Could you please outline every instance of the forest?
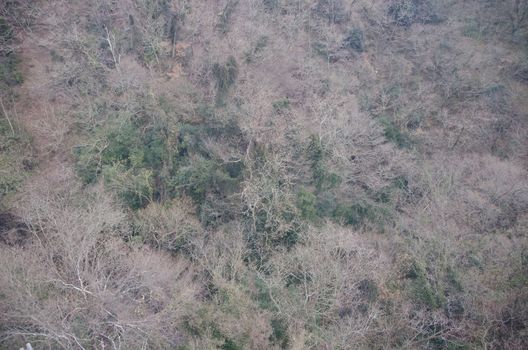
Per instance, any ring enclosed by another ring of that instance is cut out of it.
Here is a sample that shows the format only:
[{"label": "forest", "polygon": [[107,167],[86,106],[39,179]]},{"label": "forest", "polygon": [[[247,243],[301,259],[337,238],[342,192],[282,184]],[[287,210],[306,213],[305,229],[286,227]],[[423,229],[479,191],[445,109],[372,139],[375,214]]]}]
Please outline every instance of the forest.
[{"label": "forest", "polygon": [[0,349],[33,349],[118,350],[139,349],[218,350],[345,350],[366,349],[491,350],[528,348],[528,0],[0,0]]}]

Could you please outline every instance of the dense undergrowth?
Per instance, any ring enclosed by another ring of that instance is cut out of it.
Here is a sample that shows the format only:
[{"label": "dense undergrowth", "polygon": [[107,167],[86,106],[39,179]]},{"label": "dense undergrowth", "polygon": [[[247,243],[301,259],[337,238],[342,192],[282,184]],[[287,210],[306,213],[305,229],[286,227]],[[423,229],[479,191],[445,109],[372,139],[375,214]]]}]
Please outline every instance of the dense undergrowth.
[{"label": "dense undergrowth", "polygon": [[16,38],[15,35],[15,30],[10,22],[4,17],[0,15],[0,113],[2,117],[0,123],[0,208],[7,196],[15,192],[25,177],[24,175],[34,167],[29,136],[18,123],[16,110],[13,107],[15,98],[18,98],[12,89],[23,82],[23,78],[18,66],[20,60],[18,55],[14,48]]},{"label": "dense undergrowth", "polygon": [[0,5],[2,99],[5,118],[0,121],[2,202],[16,190],[36,163],[30,156],[30,138],[11,117],[18,99],[16,87],[36,77],[22,77],[15,43],[17,33],[29,32],[46,42],[45,101],[59,106],[68,129],[52,147],[65,167],[30,177],[5,212],[13,223],[0,223],[0,345],[10,348],[30,341],[35,348],[96,349],[522,349],[528,345],[526,236],[528,205],[526,173],[527,121],[526,49],[528,6],[526,1],[438,1],[416,0],[370,1],[313,0],[215,1],[192,2],[172,0],[72,1],[65,12],[49,1],[26,2],[21,0]]}]

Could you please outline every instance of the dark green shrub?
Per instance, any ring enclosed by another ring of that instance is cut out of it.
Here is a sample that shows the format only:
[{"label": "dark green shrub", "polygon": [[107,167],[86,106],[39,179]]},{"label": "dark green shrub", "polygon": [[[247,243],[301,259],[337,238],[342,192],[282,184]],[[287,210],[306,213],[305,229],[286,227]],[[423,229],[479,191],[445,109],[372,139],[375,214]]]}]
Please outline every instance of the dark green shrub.
[{"label": "dark green shrub", "polygon": [[334,57],[334,53],[330,50],[326,44],[319,42],[315,42],[312,44],[312,48],[317,55],[321,56],[326,60],[330,60]]},{"label": "dark green shrub", "polygon": [[454,268],[450,266],[448,266],[446,270],[446,275],[445,277],[451,289],[455,292],[462,292],[463,288],[459,278],[458,274]]},{"label": "dark green shrub", "polygon": [[464,315],[465,309],[463,304],[461,300],[455,299],[449,301],[445,303],[444,310],[445,314],[450,318],[455,318],[459,319],[460,318]]},{"label": "dark green shrub", "polygon": [[4,17],[0,17],[0,43],[5,43],[11,41],[14,37],[14,33],[12,28]]},{"label": "dark green shrub", "polygon": [[426,278],[419,278],[411,281],[411,296],[414,300],[416,302],[426,307],[431,309],[435,309],[441,307],[443,298],[434,288],[429,282]]},{"label": "dark green shrub", "polygon": [[311,135],[307,150],[309,159],[315,164],[323,160],[324,155],[324,151],[323,146],[320,139],[315,135]]},{"label": "dark green shrub", "polygon": [[267,11],[271,11],[276,10],[279,6],[279,0],[262,0],[262,2],[264,6]]},{"label": "dark green shrub", "polygon": [[341,177],[334,173],[329,172],[325,169],[323,164],[320,162],[313,166],[312,171],[313,169],[313,178],[315,186],[318,191],[327,190],[337,187],[341,182]]},{"label": "dark green shrub", "polygon": [[3,89],[23,83],[23,77],[17,66],[19,62],[19,58],[14,52],[10,51],[3,55],[0,55],[0,86],[3,86]]},{"label": "dark green shrub", "polygon": [[386,139],[394,143],[401,148],[412,148],[412,141],[410,137],[395,124],[387,118],[380,118],[380,122],[383,127],[384,131],[384,135]]},{"label": "dark green shrub", "polygon": [[245,62],[248,64],[254,61],[259,58],[267,45],[268,41],[268,37],[266,36],[263,36],[259,37],[253,48],[245,53]]},{"label": "dark green shrub", "polygon": [[138,209],[143,207],[152,201],[154,192],[153,171],[146,169],[128,169],[120,163],[113,163],[112,165],[104,166],[102,172],[105,182],[108,187],[116,192],[126,205],[133,209]]},{"label": "dark green shrub", "polygon": [[425,24],[436,24],[440,23],[445,19],[436,12],[438,11],[434,3],[429,0],[393,0],[389,7],[388,14],[392,17],[396,24],[405,27],[410,27],[413,23],[417,22]]},{"label": "dark green shrub", "polygon": [[339,204],[335,210],[333,214],[334,218],[343,223],[350,226],[358,227],[363,224],[367,220],[371,220],[372,222],[375,218],[374,208],[372,206],[365,203],[354,203],[356,204],[347,205]]},{"label": "dark green shrub", "polygon": [[417,303],[428,308],[433,309],[440,307],[444,300],[444,298],[440,291],[434,288],[427,277],[426,270],[418,260],[412,259],[409,264],[405,267],[404,273],[404,277],[410,280],[409,285],[410,297]]},{"label": "dark green shrub", "polygon": [[351,29],[350,29],[345,38],[343,43],[344,47],[350,50],[360,53],[364,51],[364,37],[363,33],[360,29],[355,28]]},{"label": "dark green shrub", "polygon": [[335,173],[327,171],[325,165],[324,159],[325,153],[323,146],[319,138],[314,135],[310,136],[310,141],[307,148],[308,157],[312,162],[311,166],[312,170],[314,184],[317,190],[317,191],[328,190],[337,187],[341,182],[341,177]]},{"label": "dark green shrub", "polygon": [[189,164],[178,169],[172,180],[172,186],[185,192],[198,203],[202,203],[205,199],[206,193],[213,191],[219,193],[232,193],[238,181],[234,178],[230,177],[228,173],[223,170],[215,161],[199,157],[192,160]]},{"label": "dark green shrub", "polygon": [[399,0],[397,1],[393,1],[389,8],[389,14],[394,20],[396,24],[407,27],[411,26],[415,19],[417,15],[417,9],[415,0]]},{"label": "dark green shrub", "polygon": [[2,114],[1,108],[0,111],[0,208],[2,204],[3,197],[11,193],[15,192],[28,172],[33,169],[34,163],[32,156],[31,142],[29,138],[19,127],[13,120],[10,125],[7,119]]},{"label": "dark green shrub", "polygon": [[376,300],[378,296],[379,292],[376,282],[370,279],[364,279],[359,282],[358,290],[359,289],[363,297],[365,297],[368,301],[372,302]]},{"label": "dark green shrub", "polygon": [[288,98],[284,98],[273,102],[272,105],[275,112],[276,113],[278,114],[287,109],[290,107],[290,102]]},{"label": "dark green shrub", "polygon": [[515,79],[524,83],[528,84],[528,57],[525,57],[521,62],[514,67],[514,70],[513,75]]},{"label": "dark green shrub", "polygon": [[231,56],[228,59],[225,64],[215,63],[212,68],[212,72],[216,82],[216,86],[217,92],[216,99],[217,105],[222,103],[229,90],[231,86],[235,83],[238,72],[238,66],[235,58]]},{"label": "dark green shrub", "polygon": [[331,191],[324,191],[317,194],[317,205],[316,203],[317,212],[320,217],[331,217],[336,209],[337,205],[338,205],[336,197]]},{"label": "dark green shrub", "polygon": [[310,192],[306,191],[305,189],[301,189],[297,195],[297,206],[301,213],[301,217],[306,220],[313,221],[317,219],[316,196]]},{"label": "dark green shrub", "polygon": [[255,275],[254,284],[254,298],[257,302],[260,308],[264,310],[268,310],[273,312],[277,312],[277,308],[270,296],[270,292],[269,288],[263,279]]},{"label": "dark green shrub", "polygon": [[271,342],[278,345],[282,349],[287,349],[289,344],[288,323],[284,319],[280,318],[272,318],[271,321],[272,333],[270,337]]},{"label": "dark green shrub", "polygon": [[98,157],[98,153],[93,150],[94,146],[78,146],[73,149],[73,152],[76,159],[75,168],[82,181],[86,184],[94,183],[101,171],[100,162],[100,157]]},{"label": "dark green shrub", "polygon": [[224,342],[221,347],[222,350],[243,350],[243,348],[235,343],[235,341],[231,339],[227,338]]},{"label": "dark green shrub", "polygon": [[390,185],[384,187],[374,193],[372,198],[378,203],[383,204],[390,204],[394,202],[398,195],[402,194],[404,195],[408,194],[409,189],[408,188],[408,180],[403,176],[399,176],[392,180]]}]

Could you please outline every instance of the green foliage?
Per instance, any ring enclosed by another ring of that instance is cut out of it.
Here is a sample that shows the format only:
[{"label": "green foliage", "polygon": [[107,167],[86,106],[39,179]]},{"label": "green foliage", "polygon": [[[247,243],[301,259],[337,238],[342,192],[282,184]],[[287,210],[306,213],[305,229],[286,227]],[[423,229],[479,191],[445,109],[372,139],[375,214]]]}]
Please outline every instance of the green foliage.
[{"label": "green foliage", "polygon": [[301,213],[301,217],[306,220],[310,221],[314,221],[318,218],[316,204],[316,196],[310,192],[306,191],[305,189],[301,189],[297,195],[297,206]]},{"label": "green foliage", "polygon": [[356,52],[360,53],[364,51],[364,38],[363,31],[357,28],[353,28],[348,31],[348,32],[343,44],[345,48],[349,49]]},{"label": "green foliage", "polygon": [[398,25],[407,27],[411,26],[415,19],[417,15],[417,9],[415,0],[398,0],[400,1],[395,1],[390,5],[389,10],[389,15],[393,17],[394,20]]},{"label": "green foliage", "polygon": [[404,272],[405,277],[410,280],[409,287],[411,298],[417,303],[428,308],[433,309],[441,307],[444,301],[444,297],[441,291],[432,286],[427,276],[426,271],[422,264],[414,258]]},{"label": "green foliage", "polygon": [[333,214],[334,218],[343,223],[349,225],[356,227],[360,226],[367,220],[374,221],[376,217],[375,210],[372,206],[365,203],[357,203],[348,205],[339,204]]},{"label": "green foliage", "polygon": [[17,190],[28,173],[34,166],[34,161],[32,157],[31,147],[29,138],[25,134],[16,128],[13,136],[11,128],[6,120],[2,118],[0,121],[0,204],[5,196],[15,192]]},{"label": "green foliage", "polygon": [[332,189],[338,186],[341,182],[341,177],[334,173],[326,170],[325,159],[325,151],[321,142],[319,138],[314,135],[312,135],[307,149],[308,157],[312,162],[311,166],[313,175],[314,184],[317,190],[320,191]]},{"label": "green foliage", "polygon": [[248,64],[253,62],[261,56],[268,43],[268,37],[266,36],[262,36],[257,39],[257,40],[254,46],[251,50],[247,51],[244,55],[245,57],[245,62]]},{"label": "green foliage", "polygon": [[282,349],[287,349],[289,344],[288,325],[284,319],[280,318],[272,318],[271,322],[272,332],[270,339],[271,342],[278,345]]},{"label": "green foliage", "polygon": [[334,212],[336,209],[338,204],[337,202],[336,195],[330,191],[324,191],[317,194],[317,202],[316,204],[317,208],[317,212],[320,217],[332,217]]},{"label": "green foliage", "polygon": [[438,14],[434,2],[427,0],[393,0],[388,10],[388,14],[392,17],[395,23],[400,26],[409,27],[414,23],[435,24],[441,23],[444,19]]},{"label": "green foliage", "polygon": [[185,192],[197,202],[200,203],[204,201],[206,193],[213,191],[217,192],[226,193],[233,192],[237,182],[235,177],[234,179],[213,160],[198,157],[195,159],[191,159],[189,164],[178,169],[172,180],[172,186],[177,189],[181,189]]},{"label": "green foliage", "polygon": [[338,186],[342,181],[340,176],[334,173],[327,171],[321,163],[316,163],[313,168],[313,176],[315,185],[317,190],[319,191],[332,189]]},{"label": "green foliage", "polygon": [[513,75],[515,79],[526,84],[528,84],[528,56],[524,56],[515,67],[514,70]]},{"label": "green foliage", "polygon": [[13,52],[9,52],[4,55],[0,55],[0,84],[5,88],[17,85],[23,83],[23,78],[22,74],[18,71],[17,67],[19,60],[18,56]]},{"label": "green foliage", "polygon": [[227,338],[224,342],[220,348],[223,350],[242,350],[243,348],[235,343],[235,341],[231,339]]},{"label": "green foliage", "polygon": [[403,131],[394,123],[387,118],[380,118],[380,122],[384,129],[384,135],[386,139],[394,143],[401,148],[411,148],[413,143],[410,137]]},{"label": "green foliage", "polygon": [[18,69],[19,58],[9,46],[14,39],[14,31],[8,22],[4,17],[0,17],[0,101],[2,105],[0,109],[0,203],[5,196],[15,192],[23,180],[27,172],[33,168],[34,164],[31,152],[30,140],[28,135],[26,135],[10,114],[10,106],[15,98],[13,94],[12,87],[23,82],[22,76]]},{"label": "green foliage", "polygon": [[128,168],[121,163],[117,162],[103,167],[102,172],[105,182],[108,187],[116,192],[126,205],[133,209],[138,209],[143,207],[147,204],[152,201],[154,191],[153,174],[152,170],[141,168],[137,169],[133,168]]},{"label": "green foliage", "polygon": [[273,102],[272,105],[275,112],[275,113],[279,114],[283,111],[290,108],[290,102],[288,98],[284,98]]},{"label": "green foliage", "polygon": [[459,275],[454,267],[450,266],[448,266],[446,272],[446,279],[453,292],[461,292],[463,291],[463,287],[460,281],[460,279]]},{"label": "green foliage", "polygon": [[307,157],[311,164],[313,184],[315,188],[315,194],[309,193],[306,189],[302,189],[298,194],[298,199],[297,206],[301,212],[301,218],[313,221],[320,217],[331,217],[338,222],[358,228],[367,223],[371,223],[381,229],[389,222],[391,215],[389,208],[384,204],[390,204],[393,190],[395,189],[391,186],[373,198],[380,203],[371,204],[368,200],[345,203],[337,199],[333,190],[341,184],[342,180],[340,176],[327,170],[326,161],[327,153],[318,137],[313,134],[307,147]]},{"label": "green foliage", "polygon": [[264,310],[268,310],[274,312],[278,311],[277,310],[276,306],[273,302],[270,296],[270,292],[269,288],[261,277],[255,276],[254,283],[255,290],[254,294],[254,298],[257,302],[260,308]]},{"label": "green foliage", "polygon": [[373,198],[377,203],[384,204],[392,204],[396,196],[400,193],[404,193],[404,194],[408,192],[408,180],[403,176],[399,176],[394,179],[390,185],[384,187],[375,193],[373,194]]},{"label": "green foliage", "polygon": [[11,87],[19,84],[23,82],[23,78],[17,66],[19,62],[19,58],[13,49],[9,46],[14,39],[14,33],[11,26],[4,17],[0,17],[0,96]]},{"label": "green foliage", "polygon": [[484,37],[490,34],[489,32],[489,28],[479,21],[475,19],[470,19],[464,26],[462,30],[462,34],[467,37],[476,40],[480,40],[484,39]]},{"label": "green foliage", "polygon": [[262,0],[262,2],[264,6],[267,11],[272,11],[278,8],[279,8],[280,5],[279,0]]},{"label": "green foliage", "polygon": [[326,44],[319,42],[315,42],[312,44],[312,48],[316,54],[323,57],[324,59],[329,60],[332,58],[333,54],[334,53],[330,50]]},{"label": "green foliage", "polygon": [[358,288],[361,292],[363,297],[364,297],[370,302],[375,302],[378,297],[379,291],[376,282],[371,279],[364,279],[359,282],[359,284]]},{"label": "green foliage", "polygon": [[216,82],[216,90],[217,88],[216,101],[217,105],[222,104],[231,86],[235,83],[238,72],[238,66],[236,61],[234,57],[230,56],[225,64],[215,63],[212,68],[212,72]]},{"label": "green foliage", "polygon": [[4,17],[0,17],[0,38],[1,42],[8,42],[14,38],[14,33],[12,28]]},{"label": "green foliage", "polygon": [[108,113],[112,116],[104,123],[92,130],[88,130],[89,137],[95,141],[73,148],[76,159],[76,168],[81,179],[87,184],[95,182],[102,174],[105,179],[105,184],[116,191],[125,204],[134,209],[142,208],[152,200],[165,200],[185,194],[189,196],[201,207],[218,212],[214,205],[223,205],[220,199],[234,192],[243,173],[243,164],[239,162],[220,163],[204,146],[202,140],[206,138],[221,138],[227,140],[232,137],[238,137],[240,131],[235,121],[230,119],[224,122],[213,120],[204,125],[196,124],[175,123],[165,116],[174,112],[167,99],[161,98],[148,99],[143,97],[138,97],[143,105],[144,112],[133,115],[128,110],[118,111],[109,111],[103,106],[101,113]]}]

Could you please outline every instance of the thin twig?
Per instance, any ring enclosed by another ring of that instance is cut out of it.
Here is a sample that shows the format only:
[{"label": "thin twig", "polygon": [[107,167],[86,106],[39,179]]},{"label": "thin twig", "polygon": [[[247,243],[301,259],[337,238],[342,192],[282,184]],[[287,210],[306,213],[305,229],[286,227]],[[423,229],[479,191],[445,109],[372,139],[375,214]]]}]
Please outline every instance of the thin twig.
[{"label": "thin twig", "polygon": [[5,109],[5,107],[1,98],[0,99],[0,104],[5,117],[9,124],[12,134],[13,138],[15,135],[15,134],[13,126]]}]

